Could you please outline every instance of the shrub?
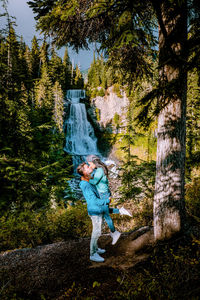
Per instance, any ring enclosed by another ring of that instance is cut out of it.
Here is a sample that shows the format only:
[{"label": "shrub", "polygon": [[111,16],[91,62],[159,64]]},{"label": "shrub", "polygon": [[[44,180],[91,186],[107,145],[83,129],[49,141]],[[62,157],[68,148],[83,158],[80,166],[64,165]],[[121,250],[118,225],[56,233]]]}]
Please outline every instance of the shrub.
[{"label": "shrub", "polygon": [[188,299],[199,299],[199,254],[200,246],[199,248],[200,240],[190,240],[186,241],[182,240],[182,244],[177,245],[177,243],[161,245],[154,249],[154,252],[147,261],[140,264],[122,277],[118,277],[117,280],[120,286],[117,292],[115,290],[113,299]]},{"label": "shrub", "polygon": [[94,89],[92,89],[91,95],[91,99],[95,98],[96,97],[98,93],[98,89],[96,88]]},{"label": "shrub", "polygon": [[99,122],[100,120],[100,110],[97,108],[95,108],[96,116],[97,121]]},{"label": "shrub", "polygon": [[98,89],[97,96],[104,97],[105,96],[105,92],[104,89],[101,88],[99,91]]},{"label": "shrub", "polygon": [[[139,201],[140,202],[132,200],[126,201],[124,206],[132,213],[133,217],[134,218],[126,217],[127,216],[122,217],[118,214],[114,214],[111,216],[114,222],[116,228],[121,232],[126,232],[131,231],[134,229],[139,228],[145,226],[152,226],[153,218],[153,198],[144,198]],[[107,225],[105,228],[108,233],[109,231]],[[111,208],[112,206],[112,202],[110,206]]]},{"label": "shrub", "polygon": [[186,185],[186,192],[185,197],[186,203],[186,207],[191,214],[200,217],[200,178],[194,178],[193,181],[187,184]]},{"label": "shrub", "polygon": [[123,98],[122,94],[121,96],[120,85],[117,83],[115,83],[113,88],[113,92],[120,98]]},{"label": "shrub", "polygon": [[140,160],[140,163],[137,162],[137,157],[135,156],[130,156],[130,158],[122,165],[121,170],[122,174],[121,179],[122,184],[119,188],[119,191],[121,195],[121,200],[122,202],[127,199],[140,199],[144,197],[151,198],[153,198],[154,193],[155,177],[155,173],[156,165],[155,161],[152,161],[148,162]]},{"label": "shrub", "polygon": [[36,211],[32,210],[30,204],[26,204],[22,210],[8,213],[0,218],[0,250],[5,250],[18,248],[35,247],[42,244],[51,243],[71,238],[76,238],[86,236],[88,236],[91,229],[90,219],[88,218],[86,206],[81,203],[77,203],[76,205],[68,208],[67,209],[61,206],[54,209],[47,208]]}]

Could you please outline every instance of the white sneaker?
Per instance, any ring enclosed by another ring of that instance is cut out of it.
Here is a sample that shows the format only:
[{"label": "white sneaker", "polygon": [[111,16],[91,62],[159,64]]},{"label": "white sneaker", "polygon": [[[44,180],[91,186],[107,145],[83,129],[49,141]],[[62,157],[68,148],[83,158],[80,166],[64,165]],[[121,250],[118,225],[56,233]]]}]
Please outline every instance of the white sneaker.
[{"label": "white sneaker", "polygon": [[131,217],[132,217],[132,214],[127,210],[123,207],[122,206],[119,210],[119,213],[122,215],[127,215]]},{"label": "white sneaker", "polygon": [[116,231],[115,232],[111,232],[110,234],[113,240],[112,241],[112,245],[116,244],[116,243],[118,240],[121,234],[120,232]]},{"label": "white sneaker", "polygon": [[98,248],[97,251],[98,254],[102,254],[106,252],[106,250],[104,249]]},{"label": "white sneaker", "polygon": [[91,257],[90,255],[90,260],[97,262],[103,262],[104,260],[105,259],[101,257],[98,253],[94,253]]}]

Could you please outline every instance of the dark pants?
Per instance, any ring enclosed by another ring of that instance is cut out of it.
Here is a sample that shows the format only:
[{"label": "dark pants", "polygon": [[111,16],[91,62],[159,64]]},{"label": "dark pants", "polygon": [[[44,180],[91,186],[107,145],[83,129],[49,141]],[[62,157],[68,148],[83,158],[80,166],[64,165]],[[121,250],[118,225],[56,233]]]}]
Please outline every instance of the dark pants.
[{"label": "dark pants", "polygon": [[[111,213],[119,214],[119,209],[117,208],[109,208],[109,202],[106,206],[105,213],[103,214],[103,218],[104,218],[108,226],[112,233],[113,232],[115,231],[115,229],[112,218],[110,216]],[[108,200],[110,196],[110,193],[108,192],[104,193],[99,193],[100,198],[104,200]]]}]

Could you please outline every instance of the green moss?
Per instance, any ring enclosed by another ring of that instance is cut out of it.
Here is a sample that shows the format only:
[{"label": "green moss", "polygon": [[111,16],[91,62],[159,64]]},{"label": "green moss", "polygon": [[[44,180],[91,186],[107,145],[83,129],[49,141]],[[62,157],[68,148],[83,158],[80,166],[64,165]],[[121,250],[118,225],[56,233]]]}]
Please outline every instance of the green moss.
[{"label": "green moss", "polygon": [[95,98],[96,97],[98,93],[98,89],[96,88],[94,89],[92,89],[91,94],[91,98]]},{"label": "green moss", "polygon": [[102,87],[99,91],[98,89],[97,96],[104,97],[105,96],[105,92],[103,88]]},{"label": "green moss", "polygon": [[95,108],[96,118],[99,123],[100,120],[100,110],[97,108]]},{"label": "green moss", "polygon": [[117,83],[115,83],[113,87],[113,91],[119,98],[123,98],[123,96],[121,94],[120,85]]}]

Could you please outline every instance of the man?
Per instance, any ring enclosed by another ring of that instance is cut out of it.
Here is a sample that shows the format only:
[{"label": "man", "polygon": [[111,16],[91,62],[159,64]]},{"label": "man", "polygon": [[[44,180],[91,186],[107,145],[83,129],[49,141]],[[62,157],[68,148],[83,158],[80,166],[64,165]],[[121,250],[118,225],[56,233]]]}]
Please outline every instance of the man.
[{"label": "man", "polygon": [[[103,215],[106,211],[108,208],[107,203],[109,203],[109,199],[100,199],[96,186],[89,183],[90,176],[91,170],[92,172],[91,167],[86,164],[87,163],[82,163],[77,167],[77,171],[81,176],[81,178],[80,187],[86,200],[87,204],[88,215],[89,215],[92,221],[93,228],[92,233],[90,244],[90,260],[98,262],[103,262],[104,258],[99,255],[105,253],[105,249],[98,248],[98,243],[97,245],[98,240],[101,235],[101,230]],[[116,243],[120,236],[120,232],[116,231],[114,237],[113,236],[114,243]]]}]

